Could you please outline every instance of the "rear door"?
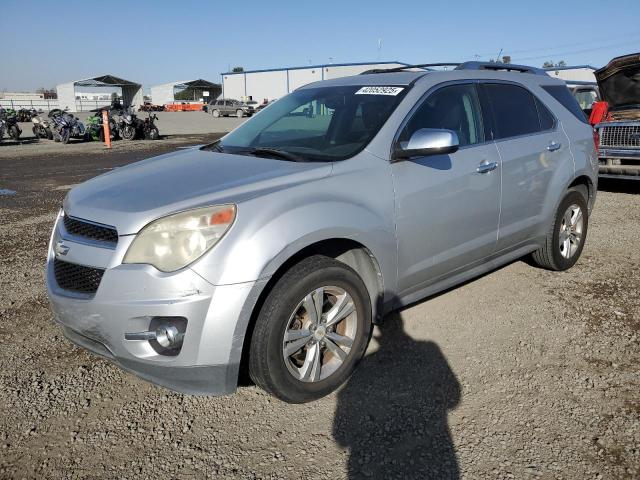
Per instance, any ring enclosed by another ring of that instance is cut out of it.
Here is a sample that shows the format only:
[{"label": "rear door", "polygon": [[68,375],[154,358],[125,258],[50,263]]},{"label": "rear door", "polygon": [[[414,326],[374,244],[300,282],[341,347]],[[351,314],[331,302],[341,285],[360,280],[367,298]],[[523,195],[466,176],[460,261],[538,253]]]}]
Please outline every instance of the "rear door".
[{"label": "rear door", "polygon": [[539,234],[541,225],[548,220],[543,217],[544,203],[551,185],[554,172],[571,155],[568,142],[557,121],[548,108],[526,88],[518,84],[503,82],[488,82],[480,85],[486,110],[485,115],[492,117],[492,131],[502,162],[502,197],[497,250],[512,248],[531,240]]}]

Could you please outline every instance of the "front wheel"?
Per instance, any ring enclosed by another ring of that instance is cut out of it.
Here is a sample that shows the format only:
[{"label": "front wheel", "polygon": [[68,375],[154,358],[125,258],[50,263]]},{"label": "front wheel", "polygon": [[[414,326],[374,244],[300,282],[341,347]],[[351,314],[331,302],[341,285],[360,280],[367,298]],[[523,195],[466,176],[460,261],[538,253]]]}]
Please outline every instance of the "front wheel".
[{"label": "front wheel", "polygon": [[129,125],[127,125],[122,129],[121,134],[122,138],[126,140],[133,140],[135,137],[136,131],[134,127]]},{"label": "front wheel", "polygon": [[586,200],[580,192],[570,189],[560,203],[550,229],[547,234],[544,245],[531,255],[534,261],[538,266],[551,270],[560,271],[569,269],[577,262],[583,249],[588,227],[588,208]]},{"label": "front wheel", "polygon": [[220,113],[219,110],[215,109],[212,112],[212,116],[216,118],[219,118],[220,117]]},{"label": "front wheel", "polygon": [[254,382],[266,391],[287,402],[302,403],[318,399],[335,390],[349,378],[366,349],[371,334],[371,302],[365,285],[356,272],[345,264],[324,256],[315,256],[303,260],[286,272],[269,293],[260,312],[252,335],[249,356],[249,373]]},{"label": "front wheel", "polygon": [[146,134],[147,139],[151,140],[155,140],[159,139],[159,130],[155,127],[154,127],[150,129],[149,130]]}]

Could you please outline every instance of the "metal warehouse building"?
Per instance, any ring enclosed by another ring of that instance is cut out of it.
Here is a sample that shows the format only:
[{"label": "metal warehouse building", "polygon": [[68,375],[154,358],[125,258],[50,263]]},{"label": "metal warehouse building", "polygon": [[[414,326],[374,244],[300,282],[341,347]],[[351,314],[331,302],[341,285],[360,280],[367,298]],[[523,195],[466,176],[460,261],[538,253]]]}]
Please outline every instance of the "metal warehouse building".
[{"label": "metal warehouse building", "polygon": [[367,70],[378,68],[393,68],[407,65],[406,63],[395,61],[388,62],[330,64],[295,67],[237,72],[227,72],[222,74],[222,94],[223,98],[243,100],[251,99],[260,102],[265,99],[273,100],[281,97],[301,86],[312,82],[360,74]]},{"label": "metal warehouse building", "polygon": [[61,109],[67,108],[72,112],[88,111],[92,109],[104,106],[109,105],[111,101],[110,94],[119,92],[123,105],[136,108],[143,103],[142,89],[141,84],[110,75],[104,75],[91,78],[74,81],[58,85],[56,87],[59,105]]},{"label": "metal warehouse building", "polygon": [[192,102],[203,102],[207,103],[211,100],[215,99],[221,94],[222,90],[221,85],[201,79],[195,79],[197,80],[172,82],[151,87],[151,92],[152,102],[157,105],[160,105],[177,101]]}]

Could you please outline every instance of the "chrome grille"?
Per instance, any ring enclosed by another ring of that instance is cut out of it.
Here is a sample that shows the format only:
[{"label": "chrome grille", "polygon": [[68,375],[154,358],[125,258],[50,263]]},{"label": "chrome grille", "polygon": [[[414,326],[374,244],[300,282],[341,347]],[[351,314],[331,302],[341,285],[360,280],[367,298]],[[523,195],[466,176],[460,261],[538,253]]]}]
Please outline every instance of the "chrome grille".
[{"label": "chrome grille", "polygon": [[611,125],[607,126],[602,126],[600,134],[600,145],[604,147],[640,147],[640,125],[625,125],[621,126],[617,125]]},{"label": "chrome grille", "polygon": [[96,292],[103,276],[105,270],[96,268],[79,265],[55,259],[54,260],[54,274],[56,281],[60,288],[75,292],[92,294]]},{"label": "chrome grille", "polygon": [[63,218],[65,229],[70,234],[116,245],[119,238],[117,232],[113,227],[105,226],[85,221],[69,216],[65,214]]}]

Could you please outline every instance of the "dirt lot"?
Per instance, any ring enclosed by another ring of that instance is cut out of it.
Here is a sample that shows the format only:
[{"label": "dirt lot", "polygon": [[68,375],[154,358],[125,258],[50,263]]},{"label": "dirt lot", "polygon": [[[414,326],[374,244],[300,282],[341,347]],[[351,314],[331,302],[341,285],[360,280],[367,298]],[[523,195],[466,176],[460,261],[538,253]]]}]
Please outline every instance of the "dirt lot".
[{"label": "dirt lot", "polygon": [[242,387],[234,396],[218,398],[188,397],[150,385],[69,344],[53,322],[47,306],[43,273],[46,245],[54,216],[70,186],[107,169],[187,144],[206,141],[195,136],[158,142],[140,142],[135,149],[95,150],[30,150],[38,154],[21,154],[18,147],[0,147],[0,188],[16,191],[0,201],[0,478],[214,478],[271,479],[410,478],[577,479],[640,478],[640,184],[607,182],[600,191],[582,259],[567,273],[549,273],[520,261],[386,318],[359,369],[344,389],[322,400],[306,405],[285,405],[252,386]]}]

